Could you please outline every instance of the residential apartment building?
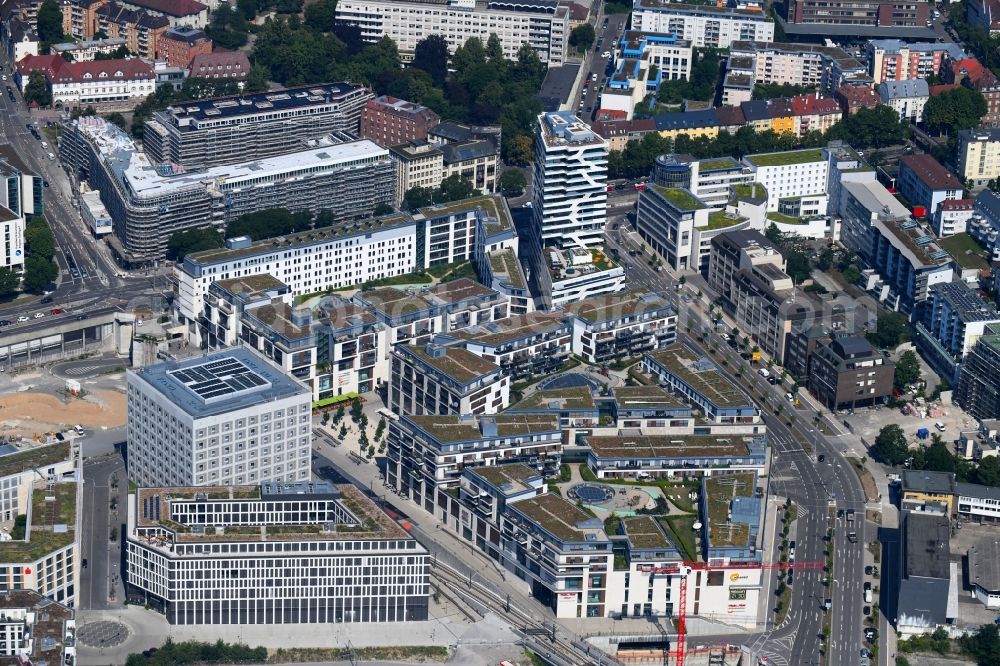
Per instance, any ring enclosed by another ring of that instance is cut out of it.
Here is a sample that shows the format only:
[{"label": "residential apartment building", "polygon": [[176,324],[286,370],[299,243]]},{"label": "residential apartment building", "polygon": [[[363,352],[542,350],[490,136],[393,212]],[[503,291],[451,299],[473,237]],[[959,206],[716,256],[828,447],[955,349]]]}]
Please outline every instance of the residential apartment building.
[{"label": "residential apartment building", "polygon": [[304,482],[196,488],[141,488],[131,495],[126,536],[127,596],[134,603],[145,604],[164,613],[168,623],[177,625],[332,624],[363,622],[426,621],[430,594],[428,553],[413,537],[386,517],[374,503],[353,486]]},{"label": "residential apartment building", "polygon": [[368,140],[344,141],[338,136],[315,142],[306,150],[193,172],[182,168],[158,169],[122,130],[98,117],[82,117],[64,132],[59,149],[65,164],[83,174],[93,189],[100,190],[102,199],[114,221],[114,251],[122,262],[137,265],[163,258],[170,235],[181,230],[211,225],[221,228],[231,220],[245,214],[282,205],[292,210],[331,211],[336,220],[349,220],[369,215],[378,202],[390,204],[395,200],[393,167],[388,151]]},{"label": "residential apartment building", "polygon": [[950,255],[938,245],[915,220],[899,222],[878,219],[873,222],[869,252],[862,255],[868,266],[878,275],[872,277],[875,283],[870,287],[882,301],[897,309],[910,312],[929,297],[929,290],[934,284],[951,282],[954,276]]},{"label": "residential apartment building", "polygon": [[543,113],[538,117],[539,129],[536,137],[532,228],[537,244],[542,247],[553,246],[563,249],[596,247],[602,245],[606,216],[607,192],[606,188],[608,143],[576,116],[568,112]]},{"label": "residential apartment building", "polygon": [[301,481],[310,479],[311,423],[311,391],[250,350],[240,347],[195,357],[182,362],[165,362],[127,373],[128,405],[129,478],[144,486],[206,486],[267,481]]},{"label": "residential apartment building", "polygon": [[966,229],[971,238],[986,248],[991,263],[1000,261],[1000,196],[988,189],[980,192],[974,200],[973,215],[967,220]]},{"label": "residential apartment building", "polygon": [[558,419],[555,415],[502,413],[490,416],[465,414],[437,415],[404,415],[388,424],[386,481],[389,485],[430,512],[434,512],[434,500],[438,490],[458,489],[465,469],[481,469],[486,474],[498,465],[521,463],[547,475],[558,474],[564,437]]},{"label": "residential apartment building", "polygon": [[95,33],[83,35],[84,39],[92,39],[98,32],[110,38],[124,38],[130,52],[151,61],[157,57],[158,40],[172,25],[168,17],[129,7],[118,2],[110,1],[96,9],[97,24]]},{"label": "residential apartment building", "polygon": [[192,253],[174,266],[177,289],[175,314],[181,322],[190,323],[199,318],[204,306],[204,298],[212,282],[268,273],[282,281],[296,295],[352,286],[387,277],[402,275],[432,266],[477,259],[477,250],[484,255],[518,247],[512,220],[504,199],[497,197],[479,197],[450,204],[419,209],[412,214],[400,213],[357,222],[346,222],[332,226],[254,242],[247,238],[228,239],[226,248]]},{"label": "residential apartment building", "polygon": [[54,601],[49,597],[32,590],[5,591],[0,600],[0,655],[6,661],[32,663],[62,663],[68,666],[76,663],[77,652],[76,635],[76,622],[74,612],[68,605]]},{"label": "residential apartment building", "polygon": [[509,376],[512,382],[516,382],[561,370],[573,353],[573,326],[564,312],[536,312],[518,314],[479,326],[471,327],[455,333],[456,343],[475,355],[500,367],[501,374]]},{"label": "residential apartment building", "polygon": [[436,189],[444,178],[443,153],[440,148],[424,140],[415,140],[405,144],[393,146],[389,148],[391,158],[395,165],[396,195],[395,207],[400,208],[406,193],[413,188],[418,187],[430,189]]},{"label": "residential apartment building", "polygon": [[1000,326],[986,326],[982,335],[965,358],[961,366],[959,382],[954,395],[955,402],[973,417],[981,420],[1000,418]]},{"label": "residential apartment building", "polygon": [[882,103],[892,108],[899,114],[900,118],[915,123],[921,122],[923,117],[923,109],[929,97],[929,88],[925,79],[910,79],[908,80],[887,80],[878,85],[877,90]]},{"label": "residential apartment building", "polygon": [[855,115],[861,108],[873,109],[880,103],[880,99],[875,90],[866,85],[850,85],[846,84],[839,87],[834,93],[834,97],[840,104],[842,109],[846,115]]},{"label": "residential apartment building", "polygon": [[955,199],[943,201],[934,215],[932,221],[935,233],[941,238],[965,232],[969,220],[973,217],[975,207],[973,199]]},{"label": "residential apartment building", "polygon": [[213,43],[204,31],[190,26],[179,26],[165,31],[158,39],[157,50],[158,56],[174,67],[188,67],[194,57],[198,55],[206,55],[212,53]]},{"label": "residential apartment building", "polygon": [[839,47],[764,41],[736,41],[731,45],[723,91],[723,104],[736,105],[752,99],[752,92],[754,84],[770,84],[804,86],[831,93],[843,84],[857,85],[869,82],[870,78],[863,64]]},{"label": "residential apartment building", "polygon": [[865,256],[871,256],[871,244],[874,221],[880,219],[893,222],[904,222],[910,219],[910,211],[904,206],[879,183],[873,180],[858,182],[846,182],[842,184],[839,205],[835,210],[842,217],[841,232],[841,242],[847,249]]},{"label": "residential apartment building", "polygon": [[206,53],[200,53],[193,56],[188,67],[190,77],[213,80],[226,79],[244,80],[249,74],[251,65],[247,54],[241,51],[217,51]]},{"label": "residential apartment building", "polygon": [[770,264],[783,271],[786,263],[778,248],[767,239],[761,232],[754,230],[741,230],[722,233],[712,239],[707,276],[708,285],[726,301],[730,301],[730,308],[734,308],[736,303],[732,299],[733,280],[740,270],[746,270],[758,265]]},{"label": "residential apartment building", "polygon": [[787,23],[792,26],[792,34],[809,34],[810,29],[819,34],[838,35],[900,36],[913,33],[915,28],[923,28],[929,17],[928,3],[923,1],[902,3],[891,0],[864,0],[858,1],[836,0],[829,2],[822,0],[791,0],[787,7]]},{"label": "residential apartment building", "polygon": [[839,336],[826,343],[821,342],[810,356],[808,385],[811,393],[830,410],[852,409],[881,404],[892,395],[895,367],[893,362],[876,349],[862,336]]},{"label": "residential apartment building", "polygon": [[768,15],[760,7],[744,9],[710,5],[695,5],[680,3],[664,3],[651,0],[636,0],[633,7],[631,29],[639,31],[672,34],[691,43],[695,47],[729,48],[734,41],[750,41],[771,42],[774,37],[774,24]]},{"label": "residential apartment building", "polygon": [[944,201],[962,199],[964,190],[963,186],[956,176],[929,154],[905,155],[899,159],[899,170],[897,178],[897,186],[901,194],[913,205],[926,207],[927,216],[933,216]]},{"label": "residential apartment building", "polygon": [[940,77],[943,65],[949,60],[962,60],[966,55],[959,45],[951,42],[941,43],[905,42],[898,39],[869,40],[865,50],[869,73],[876,86],[884,81],[897,81],[919,79],[927,79],[932,76]]},{"label": "residential apartment building", "polygon": [[968,354],[988,326],[1000,324],[1000,312],[981,297],[978,292],[962,281],[934,285],[930,290],[930,296],[924,307],[921,320],[915,324],[916,334],[915,341],[924,358],[939,375],[946,377],[954,385],[958,384],[961,360]]},{"label": "residential apartment building", "polygon": [[500,153],[499,137],[484,139],[477,139],[464,142],[449,142],[439,146],[442,153],[442,173],[444,178],[459,176],[468,182],[482,194],[490,194],[496,192],[499,177]]},{"label": "residential apartment building", "polygon": [[155,90],[155,73],[150,65],[137,58],[114,60],[68,62],[60,56],[30,56],[17,63],[19,85],[24,88],[32,71],[39,70],[46,74],[52,93],[53,105],[65,108],[79,108],[91,106],[107,111],[114,110],[131,110]]},{"label": "residential apartment building", "polygon": [[761,423],[760,412],[749,396],[740,387],[729,380],[710,359],[698,355],[682,343],[675,343],[663,349],[645,354],[642,363],[643,370],[654,377],[661,385],[702,411],[705,419],[708,423],[735,425],[740,424],[745,425]]},{"label": "residential apartment building", "polygon": [[[694,434],[695,427],[683,428],[671,428],[669,434],[642,434],[586,435],[585,440],[590,448],[587,463],[597,478],[623,481],[674,478],[696,475],[707,478],[713,475],[720,466],[725,468],[724,476],[729,479],[733,473],[762,470],[766,463],[767,444],[764,436],[743,435],[734,433]],[[660,408],[664,420],[670,419],[675,411],[683,413],[684,408]]]},{"label": "residential apartment building", "polygon": [[124,7],[137,11],[143,11],[154,16],[161,16],[167,19],[171,27],[186,25],[204,29],[208,24],[209,16],[209,7],[195,0],[120,0]]},{"label": "residential apartment building", "polygon": [[615,70],[601,94],[598,107],[600,111],[625,113],[625,119],[631,120],[636,107],[644,101],[648,95],[656,93],[664,81],[690,79],[693,49],[690,42],[676,39],[675,35],[629,31],[622,35],[615,51]]},{"label": "residential apartment building", "polygon": [[336,22],[357,26],[364,41],[373,43],[385,36],[392,38],[404,58],[412,56],[418,43],[430,34],[438,34],[445,38],[452,53],[470,37],[477,37],[485,43],[490,34],[496,34],[500,40],[505,59],[516,60],[519,49],[526,43],[537,53],[541,61],[550,66],[560,66],[564,62],[569,34],[569,8],[563,5],[538,0],[517,4],[504,0],[494,0],[478,3],[467,0],[457,0],[444,4],[423,1],[409,2],[402,0],[346,0],[337,6]]},{"label": "residential apartment building", "polygon": [[388,393],[388,405],[395,414],[429,415],[494,414],[509,406],[510,379],[501,373],[499,366],[460,347],[446,345],[434,338],[425,344],[397,344],[393,349],[391,360],[391,380]]},{"label": "residential apartment building", "polygon": [[143,147],[152,164],[178,163],[192,170],[296,152],[306,148],[308,141],[320,139],[335,131],[357,132],[364,104],[374,95],[368,88],[348,83],[334,83],[288,89],[271,93],[259,93],[189,102],[154,112],[153,117],[144,124]]},{"label": "residential apartment building", "polygon": [[622,291],[625,287],[625,273],[623,268],[602,250],[577,247],[563,250],[554,247],[543,248],[531,247],[535,268],[534,276],[539,286],[538,308],[545,310],[552,310],[586,298]]},{"label": "residential apartment building", "polygon": [[628,358],[635,358],[646,352],[662,348],[674,343],[677,336],[677,313],[665,298],[652,292],[642,293],[636,292],[589,298],[566,304],[564,309],[573,315],[573,352],[591,364],[604,365]]},{"label": "residential apartment building", "polygon": [[970,57],[959,60],[949,60],[942,79],[947,83],[964,85],[982,94],[987,104],[987,111],[981,118],[982,127],[992,128],[1000,126],[1000,80],[990,69],[986,67],[975,58]]},{"label": "residential apartment building", "polygon": [[[60,3],[61,7],[63,26],[63,34],[72,36],[76,39],[90,40],[98,30],[98,18],[97,11],[106,4],[107,0],[67,0],[69,1]],[[37,28],[37,18],[34,22]]]},{"label": "residential apartment building", "polygon": [[72,443],[65,441],[34,446],[0,454],[0,520],[9,525],[21,517],[25,523],[23,535],[6,534],[0,553],[0,595],[15,594],[19,591],[30,590],[66,605],[74,606],[79,590],[79,551],[77,540],[80,534],[80,513],[82,490],[76,464],[78,452]]},{"label": "residential apartment building", "polygon": [[368,138],[385,147],[393,146],[426,139],[428,130],[442,122],[440,116],[427,107],[386,95],[384,95],[367,101],[360,120],[360,134],[362,138]]},{"label": "residential apartment building", "polygon": [[978,189],[985,187],[990,181],[1000,178],[1000,129],[992,128],[985,129],[963,130],[958,133],[958,146],[956,158],[956,164],[958,172],[968,186]]}]

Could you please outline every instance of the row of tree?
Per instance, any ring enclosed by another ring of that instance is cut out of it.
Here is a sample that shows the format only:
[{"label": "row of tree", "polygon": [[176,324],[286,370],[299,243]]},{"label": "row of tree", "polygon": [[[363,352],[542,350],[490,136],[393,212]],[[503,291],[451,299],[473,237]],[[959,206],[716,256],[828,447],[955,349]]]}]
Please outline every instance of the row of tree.
[{"label": "row of tree", "polygon": [[140,653],[129,654],[125,666],[184,666],[188,664],[261,664],[267,661],[267,649],[262,647],[252,648],[244,644],[226,643],[220,639],[214,643],[204,643],[195,641],[173,642],[169,637],[166,643],[148,657]]},{"label": "row of tree", "polygon": [[956,473],[956,477],[960,480],[987,486],[1000,487],[1000,459],[993,457],[983,458],[977,466],[954,455],[938,434],[934,432],[930,446],[921,445],[915,449],[909,449],[905,435],[901,427],[896,424],[890,424],[881,429],[870,449],[871,456],[880,463],[893,466],[903,465],[910,459],[909,469]]},{"label": "row of tree", "polygon": [[863,109],[837,123],[826,134],[816,131],[810,132],[801,138],[791,133],[778,134],[772,131],[757,132],[749,126],[743,126],[733,134],[722,130],[717,137],[700,137],[692,138],[685,134],[679,135],[676,140],[667,139],[652,131],[640,140],[629,142],[623,151],[610,151],[608,162],[609,177],[633,179],[650,174],[655,157],[667,151],[689,154],[699,159],[729,156],[739,158],[744,155],[824,146],[829,140],[840,139],[858,147],[882,147],[900,143],[910,136],[910,127],[906,121],[901,121],[897,113],[888,106],[880,105],[873,109]]},{"label": "row of tree", "polygon": [[22,286],[24,290],[39,293],[47,289],[58,275],[58,268],[53,259],[55,252],[55,239],[45,218],[40,216],[33,216],[26,222],[25,235],[25,241],[27,253],[24,270]]}]

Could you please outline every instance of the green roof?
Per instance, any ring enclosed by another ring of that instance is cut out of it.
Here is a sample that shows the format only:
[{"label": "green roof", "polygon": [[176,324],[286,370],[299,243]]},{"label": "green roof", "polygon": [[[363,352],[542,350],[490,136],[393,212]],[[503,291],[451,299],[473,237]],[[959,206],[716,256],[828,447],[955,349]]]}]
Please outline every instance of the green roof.
[{"label": "green roof", "polygon": [[510,412],[539,410],[543,411],[582,410],[596,410],[596,404],[590,388],[580,387],[570,387],[572,388],[558,389],[538,390],[509,408]]},{"label": "green roof", "polygon": [[22,472],[33,468],[37,469],[52,465],[67,460],[70,452],[70,443],[66,441],[50,445],[34,448],[7,455],[0,456],[0,478]]},{"label": "green roof", "polygon": [[[5,542],[0,550],[0,562],[9,563],[32,563],[53,552],[72,544],[75,538],[77,486],[76,482],[56,483],[51,489],[36,489],[32,491],[31,512],[26,534],[26,540]],[[65,531],[53,531],[55,525],[65,525]],[[51,501],[46,497],[54,497]]]},{"label": "green roof", "polygon": [[751,472],[706,477],[705,483],[708,533],[710,547],[746,546],[750,535],[750,526],[743,523],[731,523],[728,518],[733,497],[752,497],[755,489],[755,475]]},{"label": "green roof", "polygon": [[739,198],[757,201],[763,201],[767,196],[767,190],[763,184],[754,182],[746,184],[742,183],[733,185],[732,188],[735,195]]},{"label": "green roof", "polygon": [[676,188],[669,188],[658,185],[653,185],[653,189],[669,202],[681,210],[685,211],[698,210],[706,208],[706,206],[687,190]]},{"label": "green roof", "polygon": [[804,220],[775,211],[767,213],[767,218],[778,223],[790,225],[798,225],[804,223]]},{"label": "green roof", "polygon": [[621,518],[621,522],[626,536],[631,547],[637,549],[674,549],[673,545],[664,533],[655,519],[647,515]]},{"label": "green roof", "polygon": [[949,253],[962,268],[973,269],[988,269],[987,251],[967,233],[963,232],[942,238],[936,242]]},{"label": "green roof", "polygon": [[740,163],[734,159],[729,157],[724,157],[722,158],[714,158],[699,160],[698,163],[700,172],[740,167]]},{"label": "green roof", "polygon": [[489,257],[490,264],[495,277],[504,281],[502,276],[506,276],[505,282],[513,289],[524,289],[525,287],[522,273],[515,253],[512,248],[506,248],[489,253]]},{"label": "green roof", "polygon": [[796,164],[800,164],[823,161],[822,151],[819,149],[805,149],[807,150],[786,151],[745,156],[745,159],[752,164],[761,167],[783,166]]},{"label": "green roof", "polygon": [[708,230],[716,230],[726,228],[747,221],[747,218],[736,214],[730,214],[723,210],[713,212],[709,216],[709,221],[707,226],[702,229]]}]

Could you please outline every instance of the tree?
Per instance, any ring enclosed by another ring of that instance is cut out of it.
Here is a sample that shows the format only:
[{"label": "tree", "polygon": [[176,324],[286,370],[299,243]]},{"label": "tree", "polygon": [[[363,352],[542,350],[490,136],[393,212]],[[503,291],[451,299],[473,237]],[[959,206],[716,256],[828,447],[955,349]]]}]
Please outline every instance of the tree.
[{"label": "tree", "polygon": [[31,255],[26,259],[24,271],[23,286],[26,291],[36,293],[40,293],[46,290],[51,283],[55,280],[58,274],[58,268],[51,258]]},{"label": "tree", "polygon": [[423,207],[430,206],[433,202],[434,189],[422,187],[415,187],[408,190],[404,193],[403,208],[406,210],[412,210]]},{"label": "tree", "polygon": [[55,240],[50,228],[43,217],[35,216],[28,220],[25,229],[25,240],[29,255],[39,256],[47,260],[50,260],[55,251]]},{"label": "tree", "polygon": [[119,112],[114,112],[104,116],[106,120],[115,125],[124,131],[128,132],[128,123],[125,117]]},{"label": "tree", "polygon": [[915,352],[911,350],[907,350],[901,356],[899,360],[896,364],[894,378],[894,385],[898,390],[902,390],[908,385],[916,381],[920,378],[920,367],[919,360]]},{"label": "tree", "polygon": [[448,72],[449,51],[447,42],[442,35],[432,34],[416,43],[412,66],[425,72],[430,76],[434,85],[440,87],[444,85]]},{"label": "tree", "polygon": [[199,251],[223,247],[223,240],[216,230],[209,227],[184,230],[173,233],[168,240],[167,249],[167,258],[173,260],[180,260],[188,254]]},{"label": "tree", "polygon": [[866,335],[867,339],[875,346],[886,349],[893,349],[909,339],[908,322],[906,315],[898,312],[886,312],[878,316],[876,327],[875,331],[869,331]]},{"label": "tree", "polygon": [[446,203],[460,200],[468,198],[478,193],[478,192],[469,180],[458,174],[453,174],[443,180],[435,193],[434,200],[435,203]]},{"label": "tree", "polygon": [[939,436],[936,441],[929,447],[925,450],[923,469],[932,471],[949,472],[954,472],[956,465],[955,457],[951,453]]},{"label": "tree", "polygon": [[983,95],[977,91],[962,86],[930,97],[923,110],[923,120],[928,130],[939,134],[953,134],[959,131],[978,127],[982,116],[988,112],[988,105]]},{"label": "tree", "polygon": [[0,267],[0,298],[13,295],[17,290],[20,284],[20,276],[8,267]]},{"label": "tree", "polygon": [[52,103],[52,93],[45,75],[39,70],[32,70],[29,75],[28,80],[23,93],[25,100],[29,105],[32,101],[40,107],[49,107]]},{"label": "tree", "polygon": [[894,466],[903,463],[909,455],[905,436],[900,426],[893,424],[883,426],[870,450],[873,457],[880,462]]},{"label": "tree", "polygon": [[963,651],[976,659],[977,664],[984,666],[1000,663],[1000,628],[995,623],[980,626],[973,635],[960,638],[959,643]]},{"label": "tree", "polygon": [[979,484],[996,487],[1000,486],[1000,458],[992,456],[982,459],[974,472],[974,481]]},{"label": "tree", "polygon": [[573,29],[569,38],[570,45],[575,47],[582,54],[587,52],[594,45],[596,38],[596,34],[593,25],[588,22],[584,22]]},{"label": "tree", "polygon": [[63,20],[62,11],[57,0],[44,0],[37,12],[37,33],[39,41],[47,45],[60,42],[63,38]]},{"label": "tree", "polygon": [[392,206],[384,202],[380,202],[374,207],[372,215],[375,217],[377,217],[390,214],[394,212],[394,210]]},{"label": "tree", "polygon": [[511,141],[510,152],[508,156],[509,163],[521,166],[527,165],[532,162],[534,145],[531,137],[522,135],[516,137]]},{"label": "tree", "polygon": [[808,279],[811,275],[812,268],[810,260],[807,254],[799,250],[796,249],[786,252],[786,271],[793,281],[798,284]]},{"label": "tree", "polygon": [[312,217],[307,211],[293,212],[283,208],[275,208],[242,215],[229,223],[226,228],[226,237],[230,238],[235,236],[248,235],[254,240],[259,240],[306,230],[312,226]]},{"label": "tree", "polygon": [[135,55],[124,45],[123,45],[109,52],[99,52],[94,54],[94,61],[124,59]]},{"label": "tree", "polygon": [[318,32],[332,32],[335,22],[336,0],[317,0],[305,7],[304,25],[311,30]]},{"label": "tree", "polygon": [[861,274],[857,267],[853,265],[851,265],[844,270],[842,274],[845,280],[850,284],[856,284],[861,278]]},{"label": "tree", "polygon": [[507,194],[513,196],[520,196],[523,192],[527,184],[525,176],[521,170],[512,168],[504,171],[501,175],[499,183],[502,191]]}]

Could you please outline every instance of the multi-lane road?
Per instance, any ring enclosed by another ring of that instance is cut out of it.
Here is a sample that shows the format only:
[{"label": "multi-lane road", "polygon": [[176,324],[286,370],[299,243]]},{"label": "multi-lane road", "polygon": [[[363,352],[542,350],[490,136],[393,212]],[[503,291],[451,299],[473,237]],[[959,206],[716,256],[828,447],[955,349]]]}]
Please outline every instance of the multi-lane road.
[{"label": "multi-lane road", "polygon": [[[122,305],[156,289],[155,276],[133,276],[122,272],[113,260],[108,246],[92,236],[86,228],[74,203],[73,184],[57,158],[49,159],[48,153],[57,153],[56,146],[41,147],[41,140],[33,137],[26,126],[35,122],[23,102],[20,93],[8,76],[8,83],[14,90],[15,101],[11,102],[7,94],[0,94],[0,141],[10,144],[26,167],[43,178],[48,185],[44,190],[44,213],[54,235],[57,249],[55,259],[60,272],[56,289],[50,294],[53,303],[44,305],[38,302],[40,298],[27,297],[0,305],[0,319],[15,321],[20,314],[32,317],[31,322],[4,327],[1,332],[18,331],[51,326],[52,320],[48,310],[58,307],[68,312],[54,317],[69,318],[94,309],[115,304]],[[0,57],[4,72],[10,73],[10,64],[4,52]],[[47,316],[36,320],[32,315],[41,311]],[[74,276],[69,269],[71,265],[76,267],[78,275]]]},{"label": "multi-lane road", "polygon": [[[861,483],[841,453],[842,449],[817,430],[817,414],[807,402],[797,410],[785,399],[785,387],[770,384],[722,338],[714,326],[709,325],[705,305],[711,298],[693,296],[691,287],[679,292],[677,282],[669,275],[648,265],[649,254],[629,255],[640,248],[640,243],[627,225],[624,213],[610,214],[607,247],[617,249],[621,259],[627,266],[629,284],[671,295],[680,317],[679,330],[684,332],[690,322],[693,332],[703,331],[707,337],[703,344],[727,359],[727,365],[719,364],[720,370],[742,368],[742,376],[730,378],[764,400],[759,400],[773,452],[770,493],[791,499],[798,507],[794,536],[797,542],[796,560],[802,562],[824,562],[828,528],[834,528],[833,544],[834,566],[828,583],[824,570],[800,570],[793,575],[791,607],[783,623],[754,636],[743,637],[757,655],[768,657],[769,663],[785,666],[821,663],[820,643],[825,624],[829,626],[828,653],[830,666],[856,666],[859,662],[862,642],[865,529],[865,500]],[[846,518],[837,518],[837,511],[855,509],[856,544],[849,541]],[[693,348],[700,345],[681,331],[679,338]],[[837,432],[836,426],[820,416],[829,432]],[[833,601],[829,613],[823,607],[825,598]],[[718,636],[720,642],[734,641],[733,637]],[[699,637],[699,642],[710,642],[713,637]]]}]

